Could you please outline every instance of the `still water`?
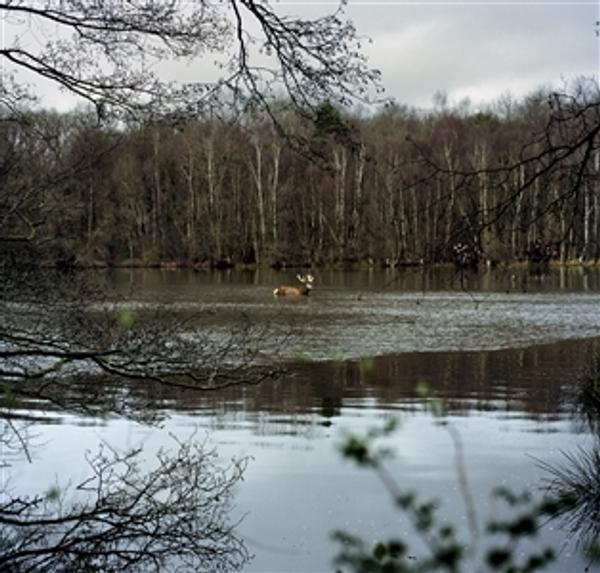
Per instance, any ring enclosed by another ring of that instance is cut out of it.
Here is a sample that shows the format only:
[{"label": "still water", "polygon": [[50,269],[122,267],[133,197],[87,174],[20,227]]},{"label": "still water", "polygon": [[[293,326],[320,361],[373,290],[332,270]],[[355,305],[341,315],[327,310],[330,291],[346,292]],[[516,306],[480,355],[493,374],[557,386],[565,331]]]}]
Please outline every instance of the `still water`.
[{"label": "still water", "polygon": [[[439,501],[441,518],[453,522],[468,542],[467,517],[458,479],[456,443],[414,388],[425,384],[440,401],[444,420],[457,430],[479,527],[499,511],[500,502],[489,495],[496,486],[505,485],[515,490],[542,490],[545,474],[538,463],[564,464],[564,453],[594,446],[596,439],[574,412],[575,382],[600,348],[600,277],[597,271],[562,270],[539,278],[523,272],[460,276],[450,271],[329,271],[318,274],[314,293],[298,300],[274,299],[272,289],[280,284],[294,284],[294,272],[254,272],[196,273],[185,271],[122,271],[101,276],[126,301],[118,303],[132,309],[167,305],[174,310],[200,314],[205,329],[214,333],[229,331],[244,320],[265,325],[291,336],[266,340],[261,360],[286,366],[284,377],[255,387],[240,387],[209,395],[164,394],[164,410],[168,417],[159,429],[115,419],[101,420],[49,415],[34,428],[44,445],[34,451],[35,463],[17,465],[13,480],[20,491],[43,491],[69,468],[73,483],[83,476],[82,455],[102,441],[121,447],[143,444],[148,453],[169,442],[169,431],[184,438],[195,431],[209,439],[224,460],[251,456],[244,480],[237,489],[234,518],[243,518],[238,530],[254,557],[244,570],[258,572],[308,572],[333,571],[332,559],[337,549],[330,536],[338,528],[373,541],[394,536],[413,540],[411,526],[394,507],[374,473],[341,459],[337,449],[347,431],[363,433],[394,415],[401,426],[385,443],[395,452],[386,464],[402,488]],[[575,537],[567,535],[557,523],[549,523],[537,539],[559,551],[559,558],[548,571],[583,572],[588,563],[579,556]]]}]

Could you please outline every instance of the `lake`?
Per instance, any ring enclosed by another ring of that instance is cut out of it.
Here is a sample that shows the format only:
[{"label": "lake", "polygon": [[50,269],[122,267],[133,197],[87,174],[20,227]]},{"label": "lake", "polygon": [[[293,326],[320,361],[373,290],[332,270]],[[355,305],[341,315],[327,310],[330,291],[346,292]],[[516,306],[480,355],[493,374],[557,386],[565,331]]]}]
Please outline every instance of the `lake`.
[{"label": "lake", "polygon": [[[285,374],[274,381],[207,394],[164,393],[162,410],[168,416],[158,429],[115,418],[98,419],[52,413],[39,406],[31,406],[40,420],[31,430],[42,440],[31,464],[16,462],[12,479],[19,492],[43,491],[67,473],[74,482],[83,476],[82,455],[102,441],[121,447],[142,444],[148,454],[170,441],[169,432],[185,438],[195,431],[217,449],[222,460],[251,456],[244,480],[237,488],[233,517],[242,519],[238,531],[254,557],[245,568],[245,572],[333,572],[332,560],[338,549],[330,535],[338,528],[373,541],[397,535],[414,540],[411,526],[395,508],[374,473],[342,459],[337,449],[347,432],[363,433],[395,416],[400,428],[383,442],[395,452],[385,464],[402,488],[439,501],[441,519],[455,523],[465,543],[470,534],[457,463],[457,446],[447,425],[456,430],[479,528],[499,511],[501,503],[490,495],[498,485],[541,492],[546,474],[539,463],[564,464],[564,453],[593,447],[597,440],[574,412],[575,384],[600,348],[600,274],[598,270],[560,269],[541,277],[519,270],[460,275],[450,269],[410,270],[318,271],[313,294],[297,299],[274,298],[271,290],[281,284],[294,284],[295,271],[255,271],[195,272],[180,270],[120,270],[98,273],[99,279],[110,285],[123,308],[150,309],[164,305],[170,310],[202,316],[203,329],[217,337],[248,321],[278,333],[271,339],[267,334],[259,360],[285,367]],[[575,539],[551,521],[537,538],[560,553],[549,571],[584,571],[588,563],[580,557]],[[440,399],[442,417],[431,414],[430,400],[415,388],[426,387],[430,396]]]}]

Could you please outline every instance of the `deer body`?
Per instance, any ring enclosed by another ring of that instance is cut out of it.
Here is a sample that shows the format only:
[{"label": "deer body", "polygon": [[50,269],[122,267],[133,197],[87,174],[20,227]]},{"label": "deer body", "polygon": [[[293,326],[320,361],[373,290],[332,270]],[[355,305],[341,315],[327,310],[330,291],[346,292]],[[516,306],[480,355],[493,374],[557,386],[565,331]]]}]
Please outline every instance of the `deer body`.
[{"label": "deer body", "polygon": [[300,296],[309,294],[313,287],[314,277],[310,274],[305,276],[303,275],[297,275],[297,279],[303,284],[297,287],[295,286],[287,286],[283,285],[275,289],[272,293],[276,296]]}]

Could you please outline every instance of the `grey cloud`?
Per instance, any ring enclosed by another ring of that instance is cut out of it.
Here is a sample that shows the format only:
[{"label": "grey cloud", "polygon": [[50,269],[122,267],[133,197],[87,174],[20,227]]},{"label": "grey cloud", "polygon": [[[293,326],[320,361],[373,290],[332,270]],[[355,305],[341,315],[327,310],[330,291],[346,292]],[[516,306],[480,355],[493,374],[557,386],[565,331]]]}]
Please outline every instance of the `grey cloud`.
[{"label": "grey cloud", "polygon": [[468,96],[475,102],[492,99],[508,90],[521,95],[541,85],[558,85],[562,78],[598,74],[599,43],[594,31],[598,8],[591,5],[466,5],[420,6],[372,2],[350,5],[348,13],[362,33],[369,35],[374,43],[366,47],[372,66],[381,70],[387,93],[401,102],[422,106],[430,105],[433,93],[441,89],[446,90],[452,100]]},{"label": "grey cloud", "polygon": [[[401,102],[419,106],[430,106],[435,91],[446,90],[451,100],[456,101],[467,96],[476,104],[479,100],[491,100],[510,89],[517,97],[541,85],[558,84],[562,77],[570,78],[580,75],[599,74],[600,41],[595,34],[595,24],[600,18],[596,5],[577,2],[570,4],[500,5],[492,0],[479,5],[442,2],[438,5],[413,5],[381,1],[351,1],[345,13],[354,22],[360,33],[372,37],[373,43],[363,45],[373,67],[381,70],[387,94]],[[190,65],[170,63],[157,67],[171,79],[190,81],[201,79],[215,79],[214,56],[209,56]],[[274,5],[289,14],[313,17],[334,11],[337,7],[332,1],[316,4],[286,3]],[[58,92],[55,87],[42,83],[39,88],[47,105],[63,108],[72,103],[72,99]],[[31,80],[25,73],[23,80]]]}]

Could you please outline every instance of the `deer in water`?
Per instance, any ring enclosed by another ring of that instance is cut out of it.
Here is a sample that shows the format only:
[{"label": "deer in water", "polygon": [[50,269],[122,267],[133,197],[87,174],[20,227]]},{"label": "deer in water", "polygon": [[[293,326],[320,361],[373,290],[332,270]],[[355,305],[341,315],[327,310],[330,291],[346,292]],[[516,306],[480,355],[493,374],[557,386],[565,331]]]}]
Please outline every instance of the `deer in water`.
[{"label": "deer in water", "polygon": [[276,296],[293,296],[308,295],[313,287],[314,277],[308,273],[306,276],[302,275],[297,275],[297,279],[303,284],[297,287],[295,286],[281,286],[275,289],[272,293]]}]

